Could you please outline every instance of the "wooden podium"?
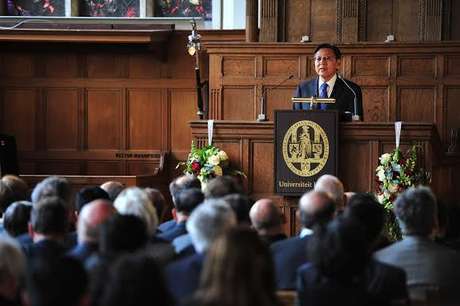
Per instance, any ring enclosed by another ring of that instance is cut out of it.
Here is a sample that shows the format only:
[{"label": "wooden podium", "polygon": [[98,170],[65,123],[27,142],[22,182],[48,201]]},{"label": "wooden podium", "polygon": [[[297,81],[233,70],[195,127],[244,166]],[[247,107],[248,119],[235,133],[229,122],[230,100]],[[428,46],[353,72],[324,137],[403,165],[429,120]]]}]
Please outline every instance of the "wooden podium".
[{"label": "wooden podium", "polygon": [[[298,228],[295,216],[298,197],[284,197],[276,195],[274,191],[274,122],[237,121],[217,120],[214,124],[214,132],[213,143],[227,152],[232,162],[247,174],[246,189],[253,199],[265,197],[271,198],[278,203],[286,217],[286,233],[294,235]],[[343,181],[346,191],[367,192],[375,190],[375,169],[378,164],[378,159],[381,154],[393,150],[395,145],[394,123],[353,122],[339,123],[339,140],[338,177]],[[447,157],[443,152],[439,137],[434,125],[429,123],[403,123],[401,135],[401,147],[403,151],[415,142],[423,147],[423,155],[419,157],[425,169],[432,172],[433,178],[432,187],[439,197],[446,200],[458,199],[458,192],[454,187],[457,179],[458,157]],[[193,139],[200,145],[205,145],[207,141],[207,121],[190,121]]]}]

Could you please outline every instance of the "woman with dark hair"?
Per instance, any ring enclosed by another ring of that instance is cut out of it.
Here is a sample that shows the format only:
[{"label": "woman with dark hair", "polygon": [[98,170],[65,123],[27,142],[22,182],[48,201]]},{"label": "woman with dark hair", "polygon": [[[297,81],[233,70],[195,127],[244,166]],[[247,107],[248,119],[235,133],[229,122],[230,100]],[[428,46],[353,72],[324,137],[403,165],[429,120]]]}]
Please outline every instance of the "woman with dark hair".
[{"label": "woman with dark hair", "polygon": [[230,230],[214,242],[207,256],[201,277],[200,287],[192,299],[184,304],[191,306],[255,306],[276,306],[280,305],[276,295],[273,265],[269,249],[265,243],[261,241],[256,232],[248,228],[238,227]]}]

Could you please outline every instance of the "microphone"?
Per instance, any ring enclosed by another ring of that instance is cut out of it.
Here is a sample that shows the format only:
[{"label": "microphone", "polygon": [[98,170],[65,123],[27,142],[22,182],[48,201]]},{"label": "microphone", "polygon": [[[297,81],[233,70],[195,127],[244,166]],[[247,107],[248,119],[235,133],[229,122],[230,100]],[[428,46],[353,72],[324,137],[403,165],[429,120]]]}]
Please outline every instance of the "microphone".
[{"label": "microphone", "polygon": [[[268,89],[268,87],[266,87],[262,92],[262,94],[260,100],[260,113],[258,114],[257,121],[259,122],[266,121],[268,120],[265,113],[265,96]],[[291,73],[287,78],[284,79],[273,87],[271,88],[272,90],[277,88],[286,82],[294,77],[293,73],[292,75]]]},{"label": "microphone", "polygon": [[342,76],[338,73],[337,74],[338,78],[342,80],[346,86],[353,94],[354,95],[354,99],[352,121],[360,121],[360,117],[357,113],[357,95],[355,91]]}]

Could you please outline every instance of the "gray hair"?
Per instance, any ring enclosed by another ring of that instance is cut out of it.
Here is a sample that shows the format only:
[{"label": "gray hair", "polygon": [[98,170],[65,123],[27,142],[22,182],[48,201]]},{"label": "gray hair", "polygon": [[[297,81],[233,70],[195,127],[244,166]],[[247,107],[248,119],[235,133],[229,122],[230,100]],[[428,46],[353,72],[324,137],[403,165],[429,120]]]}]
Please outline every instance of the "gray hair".
[{"label": "gray hair", "polygon": [[7,282],[12,278],[19,285],[21,284],[24,278],[25,272],[25,257],[16,241],[9,237],[0,235],[0,284]]},{"label": "gray hair", "polygon": [[335,176],[326,174],[321,176],[315,183],[314,190],[327,193],[335,203],[338,209],[342,209],[344,205],[344,187],[342,182]]},{"label": "gray hair", "polygon": [[55,196],[63,200],[68,204],[67,209],[72,203],[72,190],[69,181],[65,178],[57,176],[51,176],[46,178],[37,184],[33,190],[31,197],[32,202],[35,203],[39,202],[42,198]]},{"label": "gray hair", "polygon": [[227,203],[221,199],[209,199],[195,209],[190,216],[186,224],[186,228],[190,234],[192,242],[197,252],[201,253],[207,250],[215,239],[224,232],[228,228],[237,224],[235,213]]},{"label": "gray hair", "polygon": [[400,225],[401,229],[404,234],[415,234],[428,236],[430,235],[435,225],[435,220],[437,213],[436,197],[435,196],[429,187],[419,186],[421,187],[411,187],[396,198],[394,211]]},{"label": "gray hair", "polygon": [[143,190],[137,187],[129,187],[121,192],[114,202],[114,206],[119,213],[123,215],[132,215],[136,216],[140,218],[145,222],[147,229],[148,235],[152,236],[156,231],[158,224],[158,218],[156,210],[149,197],[147,193]]}]

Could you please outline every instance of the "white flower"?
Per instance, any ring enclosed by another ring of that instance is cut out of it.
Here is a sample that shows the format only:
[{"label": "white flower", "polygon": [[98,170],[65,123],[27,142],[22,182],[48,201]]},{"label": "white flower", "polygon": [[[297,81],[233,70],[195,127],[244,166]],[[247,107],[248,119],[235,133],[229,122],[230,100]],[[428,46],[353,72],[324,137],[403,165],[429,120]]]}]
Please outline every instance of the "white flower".
[{"label": "white flower", "polygon": [[384,153],[384,155],[383,153],[379,159],[381,163],[381,164],[386,165],[391,159],[391,154],[389,153]]},{"label": "white flower", "polygon": [[220,161],[220,159],[218,155],[213,155],[209,157],[208,158],[207,163],[209,163],[209,164],[214,166],[219,165]]},{"label": "white flower", "polygon": [[379,181],[383,182],[385,179],[385,172],[383,168],[379,168],[381,169],[378,169],[377,174]]},{"label": "white flower", "polygon": [[222,150],[218,152],[218,156],[221,161],[223,161],[228,160],[228,156],[225,151],[222,151]]},{"label": "white flower", "polygon": [[389,184],[388,188],[389,192],[393,193],[397,192],[398,188],[398,186],[394,184]]},{"label": "white flower", "polygon": [[383,203],[383,202],[385,198],[386,197],[382,194],[378,194],[380,195],[377,195],[377,200],[378,198],[379,203]]}]

